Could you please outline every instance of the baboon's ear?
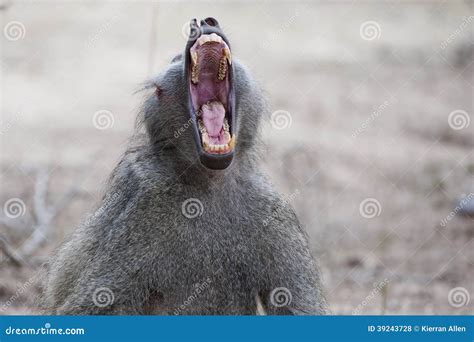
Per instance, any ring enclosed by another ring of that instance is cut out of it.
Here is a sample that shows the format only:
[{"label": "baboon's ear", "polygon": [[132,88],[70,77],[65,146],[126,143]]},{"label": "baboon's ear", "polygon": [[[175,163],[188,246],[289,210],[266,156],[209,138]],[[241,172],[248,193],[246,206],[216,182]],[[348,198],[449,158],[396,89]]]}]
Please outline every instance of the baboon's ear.
[{"label": "baboon's ear", "polygon": [[201,21],[201,26],[206,26],[206,25],[214,27],[220,28],[218,21],[214,18],[212,17],[208,17],[202,20]]},{"label": "baboon's ear", "polygon": [[182,60],[182,54],[177,54],[179,55],[174,56],[171,61],[171,63],[174,63]]},{"label": "baboon's ear", "polygon": [[200,29],[196,18],[192,18],[190,22],[190,26],[189,39],[192,39],[194,36],[195,38],[196,39],[199,35],[199,31]]}]

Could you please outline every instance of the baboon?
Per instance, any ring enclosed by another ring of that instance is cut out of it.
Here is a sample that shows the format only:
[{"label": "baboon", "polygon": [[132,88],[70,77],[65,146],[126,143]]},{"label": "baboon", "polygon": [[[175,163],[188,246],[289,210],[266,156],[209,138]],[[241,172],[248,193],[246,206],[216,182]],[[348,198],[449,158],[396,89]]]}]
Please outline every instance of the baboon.
[{"label": "baboon", "polygon": [[199,23],[192,19],[189,38],[184,53],[175,57],[164,72],[143,87],[148,93],[138,119],[137,130],[127,150],[110,177],[101,205],[73,234],[50,263],[41,300],[44,312],[51,314],[182,314],[205,315],[222,314],[252,315],[263,311],[270,315],[325,314],[326,308],[316,263],[311,256],[306,235],[288,201],[278,194],[261,171],[258,162],[261,155],[260,124],[267,110],[262,94],[246,68],[232,56],[229,42],[215,18],[206,18]]}]

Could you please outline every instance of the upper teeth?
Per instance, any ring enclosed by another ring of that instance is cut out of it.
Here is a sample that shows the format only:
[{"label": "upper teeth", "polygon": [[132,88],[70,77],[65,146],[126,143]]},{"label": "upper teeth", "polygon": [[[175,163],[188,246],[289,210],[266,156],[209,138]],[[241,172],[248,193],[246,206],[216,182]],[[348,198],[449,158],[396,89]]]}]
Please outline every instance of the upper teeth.
[{"label": "upper teeth", "polygon": [[190,51],[191,61],[191,81],[195,84],[199,83],[199,70],[198,51],[195,49],[198,47],[205,44],[215,42],[223,45],[221,52],[221,55],[219,63],[219,67],[217,75],[217,79],[221,81],[225,79],[227,71],[227,63],[232,64],[232,56],[229,48],[225,41],[220,36],[215,33],[202,35],[198,38],[195,44],[191,47]]},{"label": "upper teeth", "polygon": [[196,51],[191,51],[191,56],[193,63],[193,64],[197,64],[198,62],[198,55]]},{"label": "upper teeth", "polygon": [[198,39],[197,42],[197,47],[206,43],[213,42],[223,43],[223,42],[222,38],[218,35],[214,33],[210,34],[201,35]]},{"label": "upper teeth", "polygon": [[230,51],[231,50],[227,47],[229,46],[225,46],[223,50],[224,54],[224,55],[228,61],[230,66],[232,63],[232,59]]}]

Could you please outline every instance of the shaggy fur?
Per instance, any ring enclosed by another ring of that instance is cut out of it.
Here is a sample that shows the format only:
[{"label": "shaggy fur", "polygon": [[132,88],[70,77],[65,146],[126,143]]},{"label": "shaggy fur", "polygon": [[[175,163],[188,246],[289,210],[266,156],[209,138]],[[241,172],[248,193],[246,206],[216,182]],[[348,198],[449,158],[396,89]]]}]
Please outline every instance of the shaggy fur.
[{"label": "shaggy fur", "polygon": [[[323,314],[326,309],[316,265],[309,251],[307,238],[288,202],[275,192],[258,167],[259,126],[266,109],[262,94],[244,67],[234,59],[234,69],[237,116],[237,141],[235,158],[230,167],[221,171],[206,170],[198,160],[187,108],[187,83],[184,77],[183,57],[178,55],[161,75],[147,85],[147,91],[154,90],[145,101],[139,120],[138,130],[126,152],[111,176],[101,205],[82,226],[77,229],[51,262],[41,303],[47,314],[256,314],[258,301],[268,314]],[[198,199],[202,205],[193,219],[183,215],[183,205],[189,199]]]}]

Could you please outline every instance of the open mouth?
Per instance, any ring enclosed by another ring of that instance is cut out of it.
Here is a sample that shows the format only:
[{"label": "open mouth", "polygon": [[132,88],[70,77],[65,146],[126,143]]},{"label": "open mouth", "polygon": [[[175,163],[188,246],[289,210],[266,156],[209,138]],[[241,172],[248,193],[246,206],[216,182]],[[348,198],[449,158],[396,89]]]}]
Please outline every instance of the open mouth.
[{"label": "open mouth", "polygon": [[205,31],[205,27],[201,27],[201,34],[192,44],[188,44],[188,55],[186,68],[188,82],[191,117],[195,120],[198,148],[202,163],[207,167],[213,169],[222,169],[227,167],[231,162],[236,141],[234,133],[232,67],[232,58],[230,49],[224,37],[217,33],[215,28],[211,27],[210,33]]}]

